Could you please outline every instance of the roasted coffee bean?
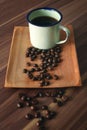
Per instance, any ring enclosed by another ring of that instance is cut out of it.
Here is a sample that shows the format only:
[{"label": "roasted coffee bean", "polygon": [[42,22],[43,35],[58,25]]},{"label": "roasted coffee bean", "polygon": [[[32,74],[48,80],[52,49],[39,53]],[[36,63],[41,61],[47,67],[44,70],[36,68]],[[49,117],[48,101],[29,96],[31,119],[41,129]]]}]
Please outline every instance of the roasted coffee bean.
[{"label": "roasted coffee bean", "polygon": [[24,106],[23,102],[18,102],[17,104],[17,108],[23,108]]},{"label": "roasted coffee bean", "polygon": [[51,75],[47,75],[46,78],[47,79],[49,80],[53,78],[52,77]]},{"label": "roasted coffee bean", "polygon": [[29,57],[29,53],[26,53],[26,57]]},{"label": "roasted coffee bean", "polygon": [[46,117],[46,119],[51,119],[52,118],[50,114],[47,114]]},{"label": "roasted coffee bean", "polygon": [[37,95],[37,97],[44,97],[44,93],[42,92],[38,92]]},{"label": "roasted coffee bean", "polygon": [[41,126],[42,125],[42,121],[38,120],[36,124],[37,126]]},{"label": "roasted coffee bean", "polygon": [[63,106],[63,102],[61,101],[57,101],[58,106]]},{"label": "roasted coffee bean", "polygon": [[47,109],[45,112],[46,115],[49,115],[50,113],[49,109],[48,111]]},{"label": "roasted coffee bean", "polygon": [[45,120],[45,117],[42,116],[38,119],[42,122],[46,121]]},{"label": "roasted coffee bean", "polygon": [[42,108],[40,109],[44,110],[48,110],[48,106],[46,105],[44,105],[40,107]]},{"label": "roasted coffee bean", "polygon": [[31,97],[27,96],[26,99],[26,101],[31,101],[33,99]]},{"label": "roasted coffee bean", "polygon": [[35,117],[31,114],[29,113],[25,115],[25,118],[28,120],[30,120],[34,118]]},{"label": "roasted coffee bean", "polygon": [[23,95],[19,98],[23,101],[26,101],[27,96],[25,95]]},{"label": "roasted coffee bean", "polygon": [[54,79],[57,80],[59,79],[59,76],[58,75],[54,75]]},{"label": "roasted coffee bean", "polygon": [[49,81],[45,81],[43,85],[46,86],[50,85],[50,82]]},{"label": "roasted coffee bean", "polygon": [[34,115],[35,119],[36,118],[42,117],[41,116],[40,112],[36,112]]},{"label": "roasted coffee bean", "polygon": [[31,63],[29,62],[26,63],[27,66],[31,66]]},{"label": "roasted coffee bean", "polygon": [[27,98],[27,94],[25,93],[19,93],[18,96],[20,100],[22,96],[26,96]]},{"label": "roasted coffee bean", "polygon": [[26,104],[27,107],[29,107],[33,104],[29,101],[27,101]]},{"label": "roasted coffee bean", "polygon": [[67,102],[69,99],[69,97],[65,95],[62,96],[62,101],[65,102]]},{"label": "roasted coffee bean", "polygon": [[35,68],[31,68],[30,72],[31,70],[31,72],[35,72]]},{"label": "roasted coffee bean", "polygon": [[34,64],[33,67],[38,67],[38,64]]},{"label": "roasted coffee bean", "polygon": [[40,102],[36,99],[34,99],[31,101],[32,105],[36,105]]},{"label": "roasted coffee bean", "polygon": [[33,77],[32,79],[33,81],[37,81],[38,80],[37,77]]},{"label": "roasted coffee bean", "polygon": [[23,69],[23,73],[27,73],[28,70],[27,69]]},{"label": "roasted coffee bean", "polygon": [[50,115],[53,119],[54,116],[56,116],[56,112],[55,111],[51,111],[50,114]]},{"label": "roasted coffee bean", "polygon": [[31,79],[34,77],[32,73],[27,75],[29,76],[28,77]]},{"label": "roasted coffee bean", "polygon": [[29,108],[31,108],[31,110],[37,110],[38,108],[39,107],[33,105]]},{"label": "roasted coffee bean", "polygon": [[62,89],[57,92],[57,93],[62,96],[63,96],[64,92],[65,93],[64,89]]}]

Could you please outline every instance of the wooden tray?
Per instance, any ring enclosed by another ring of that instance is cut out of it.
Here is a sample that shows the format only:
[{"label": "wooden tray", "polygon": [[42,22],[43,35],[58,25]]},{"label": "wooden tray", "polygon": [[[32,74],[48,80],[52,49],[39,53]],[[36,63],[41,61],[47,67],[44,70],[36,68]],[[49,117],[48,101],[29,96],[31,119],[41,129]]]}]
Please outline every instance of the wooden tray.
[{"label": "wooden tray", "polygon": [[[39,82],[37,81],[33,81],[28,78],[23,72],[23,69],[26,65],[26,60],[25,55],[26,49],[30,46],[31,46],[29,39],[29,34],[28,27],[23,27],[19,26],[21,27],[15,27],[14,29],[12,41],[10,52],[8,63],[6,75],[5,82],[5,87],[18,88],[40,88]],[[62,56],[63,62],[52,72],[55,74],[57,74],[61,76],[61,79],[59,80],[54,81],[52,80],[50,85],[45,87],[46,88],[53,88],[64,87],[81,86],[81,80],[79,70],[77,58],[75,44],[73,30],[71,25],[69,25],[68,28],[69,28],[71,32],[70,37],[66,44],[63,45],[63,49]],[[62,33],[62,37],[64,37],[63,31]]]}]

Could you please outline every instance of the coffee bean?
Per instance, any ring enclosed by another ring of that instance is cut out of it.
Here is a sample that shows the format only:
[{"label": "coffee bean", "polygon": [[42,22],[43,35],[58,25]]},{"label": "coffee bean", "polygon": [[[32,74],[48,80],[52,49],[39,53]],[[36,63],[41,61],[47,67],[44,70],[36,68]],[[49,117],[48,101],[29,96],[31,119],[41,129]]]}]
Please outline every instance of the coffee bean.
[{"label": "coffee bean", "polygon": [[34,99],[31,101],[32,105],[36,105],[40,102],[36,99]]},{"label": "coffee bean", "polygon": [[42,121],[38,120],[40,121],[37,121],[36,125],[39,126],[43,125],[42,124]]},{"label": "coffee bean", "polygon": [[58,106],[63,106],[63,102],[61,101],[57,101]]},{"label": "coffee bean", "polygon": [[62,89],[58,91],[58,94],[62,96],[63,96],[64,92],[65,93],[64,89]]},{"label": "coffee bean", "polygon": [[29,57],[29,53],[26,53],[26,57]]},{"label": "coffee bean", "polygon": [[36,118],[42,117],[41,116],[40,112],[36,112],[34,116]]},{"label": "coffee bean", "polygon": [[38,92],[37,95],[37,97],[44,97],[44,93],[42,92]]},{"label": "coffee bean", "polygon": [[44,120],[46,119],[42,116],[38,119],[42,122],[46,121]]},{"label": "coffee bean", "polygon": [[34,64],[33,67],[38,67],[38,64]]},{"label": "coffee bean", "polygon": [[65,102],[67,102],[69,99],[69,97],[65,95],[62,96],[62,101]]},{"label": "coffee bean", "polygon": [[26,63],[27,66],[31,66],[31,63],[29,62]]},{"label": "coffee bean", "polygon": [[54,79],[57,80],[59,79],[58,75],[54,75]]},{"label": "coffee bean", "polygon": [[31,114],[29,113],[25,115],[25,118],[28,120],[30,120],[34,118],[35,117]]},{"label": "coffee bean", "polygon": [[24,106],[25,105],[21,102],[18,102],[17,104],[17,108],[23,108]]},{"label": "coffee bean", "polygon": [[48,110],[48,106],[44,105],[40,108],[43,110]]},{"label": "coffee bean", "polygon": [[56,112],[55,111],[51,111],[50,114],[50,115],[53,119],[54,116],[56,116]]},{"label": "coffee bean", "polygon": [[51,119],[51,115],[49,114],[47,114],[46,117],[46,119]]},{"label": "coffee bean", "polygon": [[39,107],[33,105],[29,108],[31,108],[31,110],[37,110],[38,108]]},{"label": "coffee bean", "polygon": [[31,80],[33,78],[33,74],[31,72],[29,75],[28,73],[28,76]]},{"label": "coffee bean", "polygon": [[28,96],[25,95],[23,95],[19,98],[23,101],[26,101],[26,97]]},{"label": "coffee bean", "polygon": [[35,68],[31,68],[30,72],[31,70],[31,72],[35,72]]},{"label": "coffee bean", "polygon": [[31,101],[33,99],[31,97],[27,96],[26,99],[26,101]]},{"label": "coffee bean", "polygon": [[44,86],[46,86],[50,85],[50,82],[49,81],[45,81],[44,84]]},{"label": "coffee bean", "polygon": [[29,101],[27,101],[26,104],[27,107],[31,106],[33,104]]},{"label": "coffee bean", "polygon": [[49,109],[48,111],[47,109],[45,112],[46,115],[49,115],[50,113]]},{"label": "coffee bean", "polygon": [[27,97],[26,93],[19,93],[18,96],[20,100],[22,96],[26,96]]},{"label": "coffee bean", "polygon": [[27,73],[27,69],[23,69],[23,73]]}]

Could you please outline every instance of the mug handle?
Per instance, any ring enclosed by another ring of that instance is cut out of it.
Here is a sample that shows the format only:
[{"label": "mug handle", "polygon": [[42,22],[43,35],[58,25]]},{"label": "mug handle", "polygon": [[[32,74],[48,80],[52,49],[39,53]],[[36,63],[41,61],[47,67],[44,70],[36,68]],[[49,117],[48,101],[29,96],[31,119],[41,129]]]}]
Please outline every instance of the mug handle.
[{"label": "mug handle", "polygon": [[66,34],[66,38],[63,40],[56,43],[57,44],[62,44],[66,42],[67,41],[70,34],[70,30],[69,29],[65,27],[60,25],[59,27],[61,31],[62,29]]}]

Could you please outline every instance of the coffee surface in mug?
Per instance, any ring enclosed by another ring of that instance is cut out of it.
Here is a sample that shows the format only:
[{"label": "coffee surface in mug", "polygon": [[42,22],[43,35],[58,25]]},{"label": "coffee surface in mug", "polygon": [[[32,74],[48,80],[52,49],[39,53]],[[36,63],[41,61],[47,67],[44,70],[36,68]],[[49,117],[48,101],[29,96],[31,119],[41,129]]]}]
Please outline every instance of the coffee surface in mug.
[{"label": "coffee surface in mug", "polygon": [[31,20],[31,23],[38,26],[50,26],[56,23],[57,22],[58,22],[55,18],[47,16],[39,16],[41,17],[37,17]]}]

